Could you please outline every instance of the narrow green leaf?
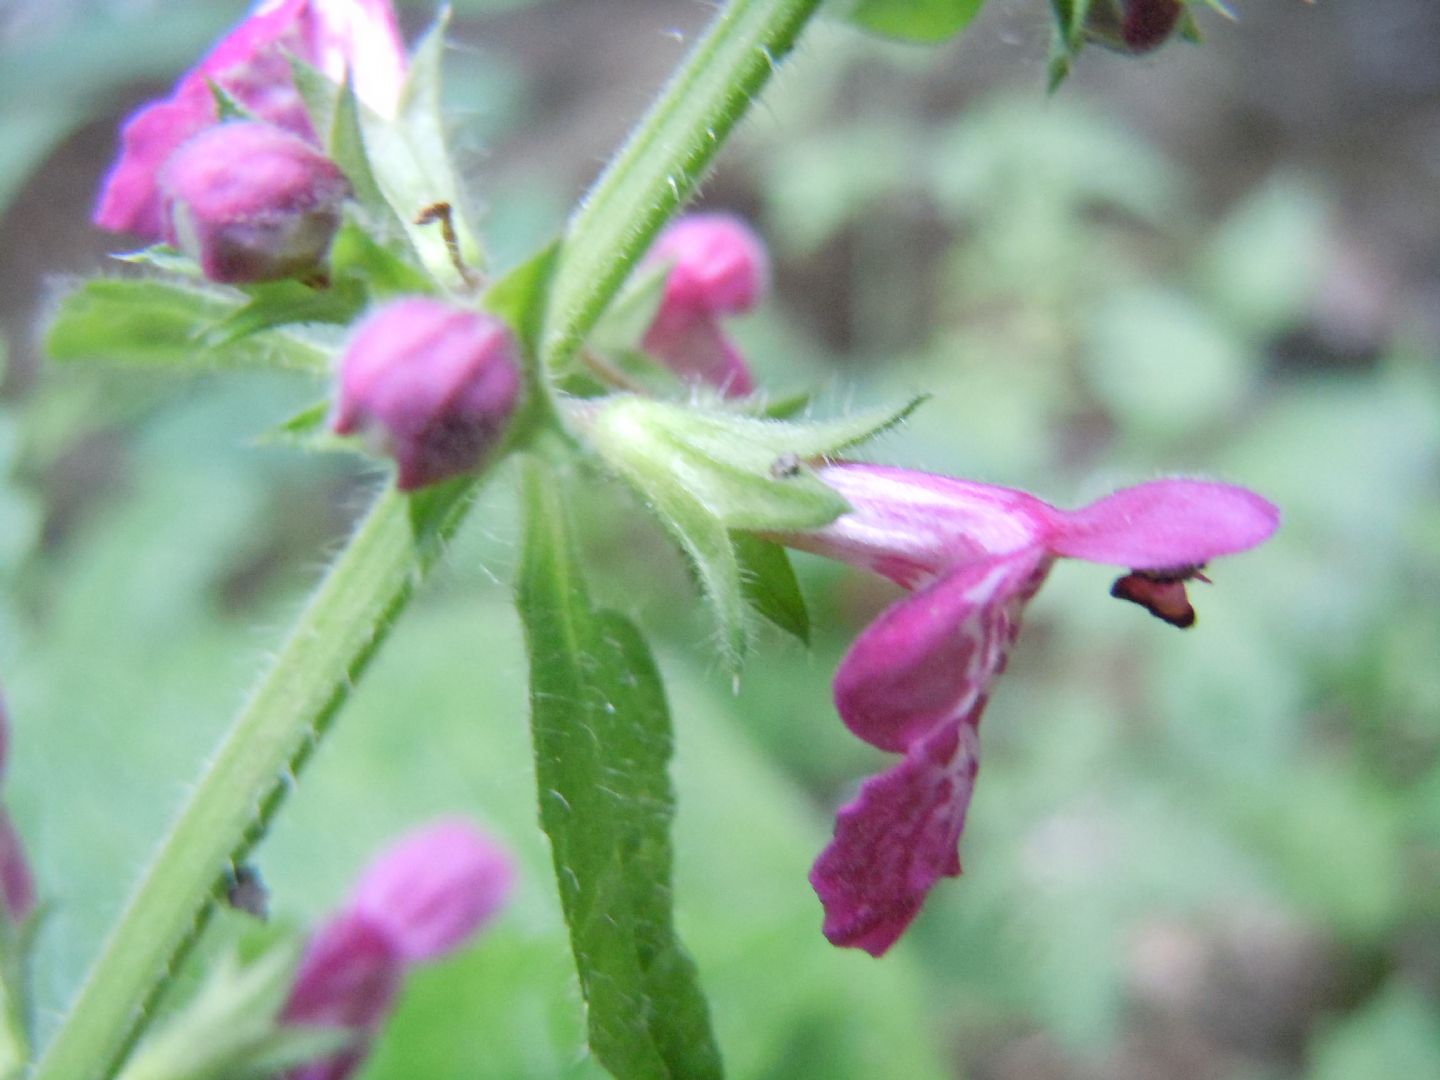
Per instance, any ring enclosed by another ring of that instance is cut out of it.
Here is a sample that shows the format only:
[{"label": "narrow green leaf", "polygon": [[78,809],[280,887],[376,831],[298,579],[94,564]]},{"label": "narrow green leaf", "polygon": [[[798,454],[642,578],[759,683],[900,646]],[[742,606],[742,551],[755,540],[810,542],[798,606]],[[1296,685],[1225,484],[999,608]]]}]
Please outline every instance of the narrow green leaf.
[{"label": "narrow green leaf", "polygon": [[[323,72],[290,53],[287,57],[290,66],[292,79],[299,94],[312,128],[316,133],[328,133],[332,132],[341,89],[339,85]],[[336,161],[328,136],[323,141],[332,159]]]},{"label": "narrow green leaf", "polygon": [[939,42],[962,31],[978,12],[984,0],[856,0],[849,13],[850,20],[866,30],[885,36],[918,43]]},{"label": "narrow green leaf", "polygon": [[706,1080],[723,1076],[696,970],[673,931],[670,826],[675,803],[668,775],[672,746],[669,716],[659,675],[642,638],[624,617],[593,609],[581,576],[555,475],[539,462],[531,462],[525,475],[526,533],[518,596],[531,666],[532,725],[542,825],[550,840],[560,895],[586,1003],[590,1045],[598,1061],[621,1080]]},{"label": "narrow green leaf", "polygon": [[1056,24],[1056,28],[1052,40],[1047,73],[1047,88],[1052,94],[1068,76],[1071,62],[1083,46],[1085,21],[1089,11],[1091,0],[1050,0]]},{"label": "narrow green leaf", "polygon": [[157,243],[132,252],[110,255],[116,260],[132,265],[147,267],[183,277],[187,277],[199,281],[202,277],[198,266],[193,259],[174,248],[162,243]]},{"label": "narrow green leaf", "polygon": [[372,297],[386,297],[432,293],[436,291],[436,283],[419,268],[403,239],[388,245],[377,239],[368,227],[347,218],[337,233],[330,252],[331,277],[338,283],[349,280],[361,282]]},{"label": "narrow green leaf", "polygon": [[781,629],[808,645],[810,638],[810,623],[809,614],[787,553],[782,546],[750,534],[738,533],[731,535],[740,571],[742,592],[745,599],[757,612]]},{"label": "narrow green leaf", "polygon": [[441,108],[441,70],[448,15],[443,12],[412,53],[397,117],[390,121],[362,108],[358,118],[377,184],[409,235],[410,241],[431,273],[438,281],[453,286],[463,285],[438,226],[416,224],[416,216],[427,207],[442,202],[449,204],[462,258],[474,269],[484,269],[484,251],[469,220],[463,188],[448,153]]},{"label": "narrow green leaf", "polygon": [[263,445],[287,445],[307,449],[321,449],[328,440],[333,440],[338,445],[341,440],[327,435],[324,426],[331,402],[327,399],[313,403],[257,437],[257,442]]},{"label": "narrow green leaf", "polygon": [[216,83],[207,79],[207,83],[215,103],[216,107],[217,118],[221,123],[238,120],[245,121],[253,121],[257,119],[248,109],[227,91]]},{"label": "narrow green leaf", "polygon": [[651,507],[684,551],[716,623],[720,653],[727,669],[734,673],[740,671],[748,643],[743,584],[732,535],[723,523],[683,489],[671,487],[651,494]]},{"label": "narrow green leaf", "polygon": [[393,265],[385,267],[384,285],[375,292],[433,292],[436,284],[421,272],[420,258],[411,246],[406,226],[383,194],[371,161],[361,123],[362,107],[351,83],[337,84],[321,71],[292,56],[291,71],[314,130],[321,133],[326,152],[350,182],[364,225],[357,229],[348,221],[332,249],[332,272],[343,274],[347,258],[369,254],[364,263],[367,271],[376,258],[355,240],[358,235],[367,238],[370,248],[385,251],[392,263],[401,265],[408,271],[403,289],[395,279],[401,272]]},{"label": "narrow green leaf", "polygon": [[803,413],[811,404],[814,396],[808,389],[781,394],[765,401],[760,411],[760,415],[773,420],[790,419]]},{"label": "narrow green leaf", "polygon": [[424,487],[407,496],[410,524],[416,540],[417,548],[437,547],[443,537],[450,532],[477,491],[471,475],[463,474],[445,481]]},{"label": "narrow green leaf", "polygon": [[337,282],[331,287],[315,288],[294,280],[284,280],[248,286],[244,290],[250,301],[228,314],[202,336],[205,347],[216,349],[230,346],[263,331],[295,323],[327,323],[345,325],[365,306],[364,290],[353,280]]},{"label": "narrow green leaf", "polygon": [[487,290],[483,299],[484,308],[503,320],[515,334],[525,354],[531,357],[537,350],[545,313],[544,302],[556,260],[559,245],[557,241],[548,245],[525,262],[509,271]]},{"label": "narrow green leaf", "polygon": [[361,125],[362,107],[354,92],[353,83],[348,81],[339,89],[326,143],[329,154],[345,174],[361,206],[376,220],[395,224],[404,229],[405,218],[397,212],[386,198],[376,174],[377,170],[370,157]]},{"label": "narrow green leaf", "polygon": [[284,369],[324,374],[329,371],[329,351],[296,333],[269,330],[218,343],[208,341],[207,335],[242,308],[242,296],[160,281],[116,278],[88,280],[62,298],[46,339],[47,352],[56,360],[91,360],[155,367],[185,366],[197,369]]}]

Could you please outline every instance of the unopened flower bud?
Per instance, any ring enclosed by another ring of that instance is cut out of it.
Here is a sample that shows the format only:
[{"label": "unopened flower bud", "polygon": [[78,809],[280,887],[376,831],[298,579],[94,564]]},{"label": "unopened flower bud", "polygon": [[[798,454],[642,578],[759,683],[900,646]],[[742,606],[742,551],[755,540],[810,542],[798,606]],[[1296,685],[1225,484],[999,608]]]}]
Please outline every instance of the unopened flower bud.
[{"label": "unopened flower bud", "polygon": [[350,909],[387,930],[407,963],[428,960],[453,950],[494,916],[505,903],[513,882],[513,868],[509,855],[490,839],[463,820],[443,820],[410,834],[383,852],[362,874],[351,894]]},{"label": "unopened flower bud", "polygon": [[705,382],[732,396],[742,396],[753,390],[753,380],[744,359],[720,329],[720,316],[741,313],[752,308],[768,285],[768,260],[763,243],[745,223],[729,215],[704,213],[685,216],[675,221],[660,235],[645,262],[652,265],[670,264],[661,303],[642,343],[644,349],[683,377]]},{"label": "unopened flower bud", "polygon": [[356,1042],[350,1049],[289,1072],[286,1080],[342,1080],[356,1069],[365,1056],[369,1040],[389,1014],[404,975],[404,962],[389,932],[358,913],[346,912],[323,926],[309,942],[279,1020],[286,1025],[345,1028],[355,1033]]},{"label": "unopened flower bud", "polygon": [[1093,0],[1086,15],[1084,31],[1086,39],[1116,51],[1136,56],[1156,49],[1172,36],[1184,10],[1183,0]]},{"label": "unopened flower bud", "polygon": [[285,1080],[344,1080],[360,1066],[372,1038],[390,1012],[404,976],[412,965],[437,958],[461,946],[498,912],[508,896],[513,876],[511,860],[498,844],[462,820],[448,819],[423,827],[384,849],[363,871],[343,909],[315,934],[305,951],[290,994],[279,1018],[282,1024],[343,1028],[353,1033],[354,1041],[342,1052],[289,1072]]},{"label": "unopened flower bud", "polygon": [[330,424],[338,435],[374,430],[398,465],[397,486],[406,492],[474,469],[502,438],[518,401],[521,385],[517,346],[507,327],[497,318],[432,299],[415,297],[393,301],[367,317],[354,333],[340,358],[337,401]]},{"label": "unopened flower bud", "polygon": [[223,283],[259,282],[301,275],[321,266],[341,219],[341,205],[351,189],[337,166],[304,140],[270,124],[243,120],[209,127],[185,143],[170,157],[160,175],[167,240],[197,259],[206,278]]}]

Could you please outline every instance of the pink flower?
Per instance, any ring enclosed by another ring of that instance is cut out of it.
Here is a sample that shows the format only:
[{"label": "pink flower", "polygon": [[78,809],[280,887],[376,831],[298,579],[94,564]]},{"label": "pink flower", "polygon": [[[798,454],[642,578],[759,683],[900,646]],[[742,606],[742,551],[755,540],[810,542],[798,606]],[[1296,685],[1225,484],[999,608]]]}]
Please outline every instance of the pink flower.
[{"label": "pink flower", "polygon": [[740,220],[725,214],[697,213],[678,218],[662,232],[644,262],[650,266],[670,264],[661,302],[641,346],[683,378],[706,383],[735,398],[750,393],[754,385],[748,366],[720,327],[720,316],[749,311],[766,288],[769,264],[762,241]]},{"label": "pink flower", "polygon": [[505,325],[495,317],[427,298],[415,297],[393,301],[370,314],[353,333],[339,361],[337,400],[330,427],[340,435],[375,429],[398,466],[397,487],[412,490],[473,469],[501,439],[518,402],[521,385],[517,344]]},{"label": "pink flower", "polygon": [[464,821],[443,820],[410,833],[381,852],[362,873],[343,909],[311,937],[280,1018],[283,1023],[348,1029],[356,1038],[343,1052],[291,1071],[286,1080],[344,1080],[362,1063],[369,1044],[392,1009],[406,972],[418,962],[436,959],[460,947],[496,915],[507,898],[514,878],[510,857],[495,842]]},{"label": "pink flower", "polygon": [[304,61],[340,83],[350,74],[358,97],[374,111],[391,116],[397,107],[405,73],[405,55],[389,0],[264,0],[177,83],[170,96],[139,109],[122,128],[122,149],[105,180],[93,219],[100,228],[158,240],[167,232],[157,181],[161,168],[177,148],[218,119],[211,83],[221,88],[256,117],[313,142],[315,137],[292,77],[288,56]]},{"label": "pink flower", "polygon": [[293,1070],[286,1080],[345,1080],[362,1062],[370,1042],[393,1007],[405,970],[399,947],[387,931],[360,914],[345,911],[324,925],[312,938],[305,951],[291,993],[280,1014],[283,1024],[344,1028],[354,1033],[356,1041],[343,1052]]},{"label": "pink flower", "polygon": [[488,922],[502,908],[513,886],[513,865],[505,852],[463,819],[441,820],[396,842],[360,876],[351,893],[350,909],[386,928],[406,963],[428,960],[454,949],[478,926]]},{"label": "pink flower", "polygon": [[839,811],[834,838],[812,868],[811,881],[825,909],[824,933],[834,943],[881,955],[900,937],[939,878],[960,874],[957,847],[977,769],[978,724],[994,680],[1003,669],[1025,605],[1038,590],[1056,558],[1067,557],[1130,568],[1111,592],[1180,627],[1194,622],[1184,587],[1210,559],[1248,549],[1267,539],[1278,525],[1277,508],[1244,488],[1195,480],[1160,480],[1122,490],[1076,511],[1063,511],[1021,491],[900,469],[841,462],[819,468],[818,476],[846,498],[853,510],[820,531],[780,536],[784,543],[870,569],[911,590],[862,632],[841,662],[832,687],[838,712],[851,731],[875,747],[905,756],[897,766],[864,782],[857,798]]},{"label": "pink flower", "polygon": [[330,160],[299,137],[266,123],[243,121],[213,125],[186,142],[169,157],[160,174],[167,242],[195,257],[207,279],[224,283],[258,282],[302,275],[320,268],[341,220],[341,205],[351,190],[342,173]]}]

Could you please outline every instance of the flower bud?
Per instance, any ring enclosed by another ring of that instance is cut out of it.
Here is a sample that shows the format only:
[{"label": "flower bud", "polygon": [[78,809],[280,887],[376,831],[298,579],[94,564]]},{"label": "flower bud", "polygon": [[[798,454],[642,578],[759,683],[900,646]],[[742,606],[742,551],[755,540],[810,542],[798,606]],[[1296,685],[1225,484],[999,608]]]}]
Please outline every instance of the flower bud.
[{"label": "flower bud", "polygon": [[504,906],[514,875],[509,856],[492,840],[461,819],[447,819],[423,827],[384,849],[360,875],[344,908],[314,935],[303,957],[290,994],[279,1018],[281,1023],[349,1029],[356,1039],[344,1051],[289,1072],[285,1080],[345,1080],[362,1063],[371,1039],[390,1012],[404,976],[412,965],[436,958],[459,947]]},{"label": "flower bud", "polygon": [[1115,51],[1133,55],[1139,55],[1156,49],[1172,35],[1184,11],[1184,0],[1093,0],[1086,14],[1084,32],[1087,39]]},{"label": "flower bud", "polygon": [[350,80],[360,101],[384,117],[395,116],[405,76],[405,55],[390,0],[261,0],[240,24],[234,27],[178,82],[170,95],[138,110],[122,127],[121,150],[105,179],[93,217],[96,224],[109,231],[134,233],[154,242],[166,234],[157,175],[171,154],[185,141],[218,121],[212,83],[241,104],[249,115],[311,140],[316,137],[291,71],[292,57],[315,67],[338,84]]},{"label": "flower bud", "polygon": [[344,435],[375,428],[398,466],[397,487],[406,492],[474,469],[501,439],[518,402],[521,384],[516,342],[503,322],[491,315],[467,310],[433,299],[415,297],[393,301],[367,317],[353,334],[339,362],[338,396],[331,422],[332,431]]},{"label": "flower bud", "polygon": [[289,1072],[286,1080],[342,1080],[353,1072],[363,1059],[370,1039],[389,1014],[404,975],[404,961],[388,931],[358,913],[347,912],[331,920],[313,936],[303,956],[290,993],[278,1019],[284,1024],[350,1029],[357,1039],[352,1048]]},{"label": "flower bud", "polygon": [[719,316],[749,311],[763,292],[768,280],[768,261],[762,241],[740,219],[721,214],[693,214],[678,219],[661,234],[645,261],[651,265],[670,264],[660,305],[642,343],[644,349],[681,376],[711,384],[730,396],[742,396],[753,390],[753,380],[744,359],[720,329]]},{"label": "flower bud", "polygon": [[216,125],[201,132],[173,153],[160,174],[167,241],[183,249],[198,261],[207,279],[227,283],[258,282],[300,275],[317,268],[324,260],[341,218],[340,205],[350,192],[343,174],[329,159],[300,138],[268,124],[246,121]]},{"label": "flower bud", "polygon": [[387,930],[407,964],[432,959],[456,948],[492,918],[506,902],[513,882],[513,867],[509,856],[496,843],[463,820],[443,820],[414,832],[386,849],[362,874],[351,893],[350,909]]}]

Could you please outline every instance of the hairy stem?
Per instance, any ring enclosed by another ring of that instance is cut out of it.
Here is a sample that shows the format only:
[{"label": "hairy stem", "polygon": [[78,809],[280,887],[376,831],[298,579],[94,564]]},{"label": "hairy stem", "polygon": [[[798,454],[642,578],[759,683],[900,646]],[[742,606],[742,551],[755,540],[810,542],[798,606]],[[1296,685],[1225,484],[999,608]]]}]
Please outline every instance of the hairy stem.
[{"label": "hairy stem", "polygon": [[[34,1080],[91,1080],[112,1074],[145,1020],[145,1004],[185,954],[203,922],[221,874],[252,845],[448,536],[458,527],[478,481],[451,493],[452,504],[431,534],[416,535],[407,499],[389,491],[381,496],[329,571],[255,694],[227,732],[107,939],[69,1012],[33,1075]],[[724,7],[640,125],[588,194],[569,225],[554,278],[542,348],[546,361],[561,361],[577,349],[655,233],[691,192],[722,143],[818,5],[819,0],[736,0]]]}]

